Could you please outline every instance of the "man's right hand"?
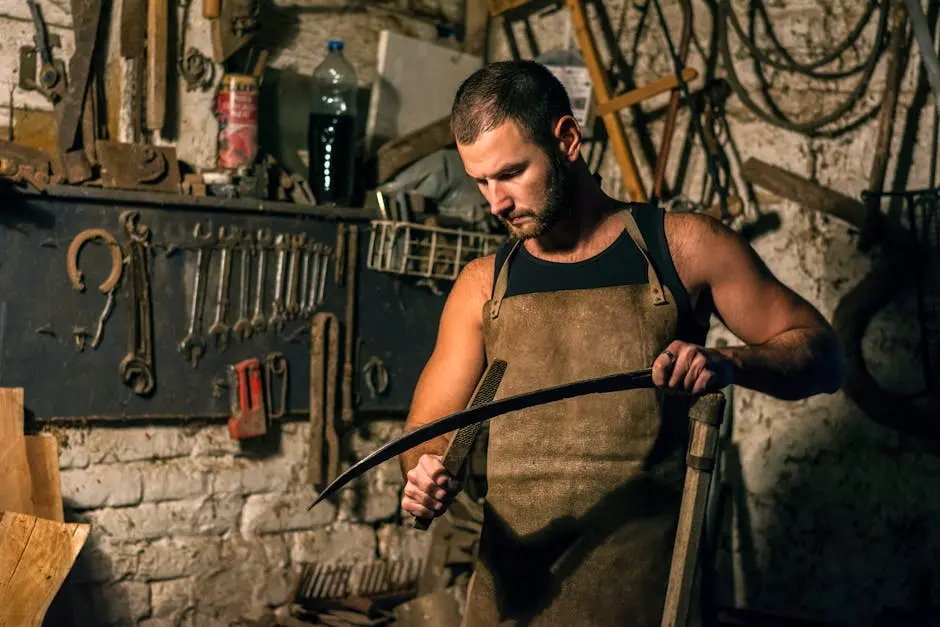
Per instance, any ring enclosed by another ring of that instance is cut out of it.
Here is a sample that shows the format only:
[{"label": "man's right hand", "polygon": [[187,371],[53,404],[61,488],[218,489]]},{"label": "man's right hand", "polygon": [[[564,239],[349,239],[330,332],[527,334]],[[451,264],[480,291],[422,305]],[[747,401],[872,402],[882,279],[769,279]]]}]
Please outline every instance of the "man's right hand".
[{"label": "man's right hand", "polygon": [[444,467],[441,460],[441,456],[425,454],[421,456],[416,466],[406,473],[407,480],[401,505],[403,509],[416,517],[431,518],[442,515],[459,490],[459,484],[450,475]]}]

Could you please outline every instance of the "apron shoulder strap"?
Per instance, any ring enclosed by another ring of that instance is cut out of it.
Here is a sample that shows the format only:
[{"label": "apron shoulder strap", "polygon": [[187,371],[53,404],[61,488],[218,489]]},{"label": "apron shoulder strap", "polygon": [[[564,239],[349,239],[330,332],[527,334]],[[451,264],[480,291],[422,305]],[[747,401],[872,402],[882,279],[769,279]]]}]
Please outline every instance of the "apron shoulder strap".
[{"label": "apron shoulder strap", "polygon": [[654,305],[664,305],[668,303],[663,285],[650,258],[648,248],[632,212],[632,205],[624,209],[619,214],[628,234],[643,256],[648,266],[648,280],[650,287]]},{"label": "apron shoulder strap", "polygon": [[501,302],[508,288],[508,271],[510,262],[523,240],[516,240],[503,262],[500,268],[495,281],[493,293],[490,305],[490,317],[495,320],[498,316]]}]

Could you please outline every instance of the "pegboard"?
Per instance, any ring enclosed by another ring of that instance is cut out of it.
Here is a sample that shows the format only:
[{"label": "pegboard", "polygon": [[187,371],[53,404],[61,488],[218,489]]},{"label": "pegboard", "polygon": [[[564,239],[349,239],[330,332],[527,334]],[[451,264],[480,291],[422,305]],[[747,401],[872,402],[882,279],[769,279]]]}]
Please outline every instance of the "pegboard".
[{"label": "pegboard", "polygon": [[[191,234],[197,221],[207,228],[236,227],[254,232],[265,227],[276,233],[297,233],[336,248],[337,214],[355,218],[342,223],[359,231],[356,327],[353,388],[358,415],[401,415],[407,411],[418,376],[432,349],[445,297],[399,277],[366,269],[365,257],[369,238],[369,215],[346,211],[298,213],[287,203],[265,203],[253,208],[240,201],[203,203],[167,201],[167,195],[99,192],[91,197],[56,197],[3,192],[0,227],[0,387],[24,387],[27,411],[37,420],[85,419],[124,422],[225,418],[229,413],[226,367],[252,357],[262,359],[271,352],[283,353],[288,365],[287,417],[305,417],[309,406],[310,318],[288,321],[280,333],[269,331],[241,342],[231,337],[224,351],[207,341],[206,353],[195,369],[177,347],[187,332],[197,254]],[[110,271],[108,247],[92,241],[83,247],[79,261],[87,287],[83,293],[74,290],[66,272],[67,249],[75,236],[86,228],[103,228],[124,242],[118,216],[127,208],[139,211],[141,223],[151,229],[149,269],[153,324],[155,386],[151,395],[141,398],[119,377],[119,365],[128,350],[130,312],[126,266],[98,348],[79,350],[72,329],[82,325],[93,333],[107,298],[96,289]],[[316,311],[334,312],[345,335],[346,286],[336,284],[331,259],[321,305]],[[220,254],[211,252],[203,328],[204,335],[214,317]],[[389,371],[387,391],[374,396],[363,377],[363,367],[376,356]],[[229,324],[238,316],[240,262],[237,252],[231,259]],[[270,313],[276,254],[267,253],[265,312]],[[253,311],[256,261],[252,258],[250,290]],[[271,395],[279,398],[278,378]]]}]

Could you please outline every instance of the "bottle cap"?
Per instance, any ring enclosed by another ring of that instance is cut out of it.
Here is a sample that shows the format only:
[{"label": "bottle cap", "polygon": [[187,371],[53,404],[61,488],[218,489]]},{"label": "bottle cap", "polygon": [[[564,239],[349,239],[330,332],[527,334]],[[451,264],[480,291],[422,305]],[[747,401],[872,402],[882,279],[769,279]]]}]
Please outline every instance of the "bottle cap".
[{"label": "bottle cap", "polygon": [[341,51],[344,49],[344,45],[343,41],[339,40],[330,40],[328,44],[328,51]]}]

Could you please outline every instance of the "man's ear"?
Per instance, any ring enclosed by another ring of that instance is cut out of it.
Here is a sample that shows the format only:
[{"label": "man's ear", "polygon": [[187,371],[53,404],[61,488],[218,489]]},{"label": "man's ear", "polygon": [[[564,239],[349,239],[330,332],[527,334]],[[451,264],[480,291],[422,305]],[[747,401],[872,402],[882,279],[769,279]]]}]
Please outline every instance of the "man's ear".
[{"label": "man's ear", "polygon": [[558,140],[560,148],[570,162],[572,162],[579,158],[581,153],[582,131],[581,127],[577,120],[571,115],[565,115],[558,119],[554,128],[554,134]]}]

